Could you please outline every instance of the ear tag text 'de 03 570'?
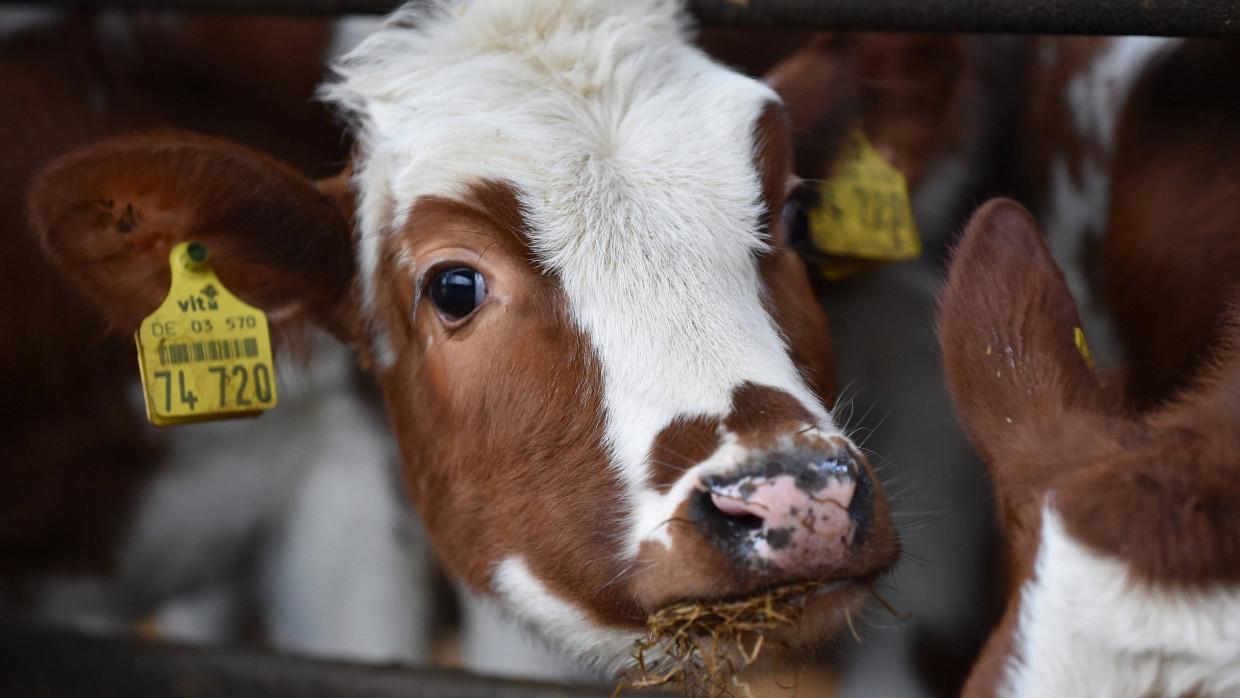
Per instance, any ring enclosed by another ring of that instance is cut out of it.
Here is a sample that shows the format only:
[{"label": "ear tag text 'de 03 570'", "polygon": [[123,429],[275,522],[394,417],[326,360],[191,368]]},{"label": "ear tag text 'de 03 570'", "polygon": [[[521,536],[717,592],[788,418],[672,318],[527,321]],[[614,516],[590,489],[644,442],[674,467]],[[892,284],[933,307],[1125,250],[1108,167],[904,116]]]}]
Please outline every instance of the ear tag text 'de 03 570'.
[{"label": "ear tag text 'de 03 570'", "polygon": [[272,348],[266,315],[260,310],[241,301],[224,286],[209,265],[206,247],[196,242],[182,242],[170,251],[171,282],[169,293],[157,310],[143,320],[135,336],[148,419],[157,426],[167,426],[219,419],[256,416],[275,406],[277,400]]}]

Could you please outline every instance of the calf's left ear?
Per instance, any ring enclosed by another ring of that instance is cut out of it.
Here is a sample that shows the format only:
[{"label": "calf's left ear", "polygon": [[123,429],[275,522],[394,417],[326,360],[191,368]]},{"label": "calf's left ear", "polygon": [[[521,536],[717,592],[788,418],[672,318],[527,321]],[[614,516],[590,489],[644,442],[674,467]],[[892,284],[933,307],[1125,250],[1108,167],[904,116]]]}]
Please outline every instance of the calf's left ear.
[{"label": "calf's left ear", "polygon": [[118,331],[131,332],[165,299],[171,281],[167,255],[179,241],[200,240],[210,252],[212,265],[222,282],[246,302],[264,309],[278,323],[312,320],[346,341],[357,337],[353,308],[355,293],[352,237],[339,189],[313,183],[289,167],[265,155],[227,141],[186,132],[172,131],[112,138],[72,152],[51,162],[35,179],[29,192],[28,216],[50,255]]}]

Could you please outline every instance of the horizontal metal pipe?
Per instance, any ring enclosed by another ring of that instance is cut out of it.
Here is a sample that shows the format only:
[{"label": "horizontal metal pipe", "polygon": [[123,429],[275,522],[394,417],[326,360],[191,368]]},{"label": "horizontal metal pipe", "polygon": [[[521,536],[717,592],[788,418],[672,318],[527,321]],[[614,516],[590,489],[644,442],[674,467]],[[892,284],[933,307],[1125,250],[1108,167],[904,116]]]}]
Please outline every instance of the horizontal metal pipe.
[{"label": "horizontal metal pipe", "polygon": [[[1122,34],[1183,36],[1240,35],[1240,0],[1102,0],[1093,3],[1080,0],[688,0],[689,9],[703,26],[814,29],[982,32],[987,33]],[[384,14],[400,4],[399,0],[34,0],[40,4],[80,9],[114,7],[219,12],[306,14]]]},{"label": "horizontal metal pipe", "polygon": [[372,666],[309,659],[258,650],[197,648],[132,639],[106,639],[22,621],[0,614],[0,696],[129,696],[140,697],[243,696],[258,698],[293,696],[344,698],[607,698],[613,695],[610,689],[509,681],[446,670]]}]

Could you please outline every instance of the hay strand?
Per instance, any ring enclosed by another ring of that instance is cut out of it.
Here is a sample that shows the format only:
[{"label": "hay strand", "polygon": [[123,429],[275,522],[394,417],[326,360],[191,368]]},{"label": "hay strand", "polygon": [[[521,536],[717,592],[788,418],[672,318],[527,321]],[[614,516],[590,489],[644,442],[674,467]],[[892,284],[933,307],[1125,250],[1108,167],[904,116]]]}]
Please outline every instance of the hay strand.
[{"label": "hay strand", "polygon": [[764,647],[767,633],[798,624],[808,598],[828,582],[819,580],[779,587],[741,600],[676,604],[649,614],[645,636],[637,644],[634,651],[640,676],[631,682],[622,683],[616,690],[679,685],[688,693],[712,696],[751,696],[748,685],[738,679],[740,672],[757,661]]}]

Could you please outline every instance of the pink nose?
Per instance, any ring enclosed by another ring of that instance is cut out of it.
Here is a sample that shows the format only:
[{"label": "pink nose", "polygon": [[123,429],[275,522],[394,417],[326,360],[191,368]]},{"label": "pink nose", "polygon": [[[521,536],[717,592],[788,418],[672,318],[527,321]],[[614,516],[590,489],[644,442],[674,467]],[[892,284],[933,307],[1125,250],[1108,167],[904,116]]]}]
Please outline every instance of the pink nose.
[{"label": "pink nose", "polygon": [[788,576],[809,575],[846,563],[852,545],[870,510],[867,500],[869,487],[862,468],[846,453],[781,459],[756,469],[725,477],[703,478],[704,489],[691,507],[693,517],[715,542],[745,566],[778,571]]}]

